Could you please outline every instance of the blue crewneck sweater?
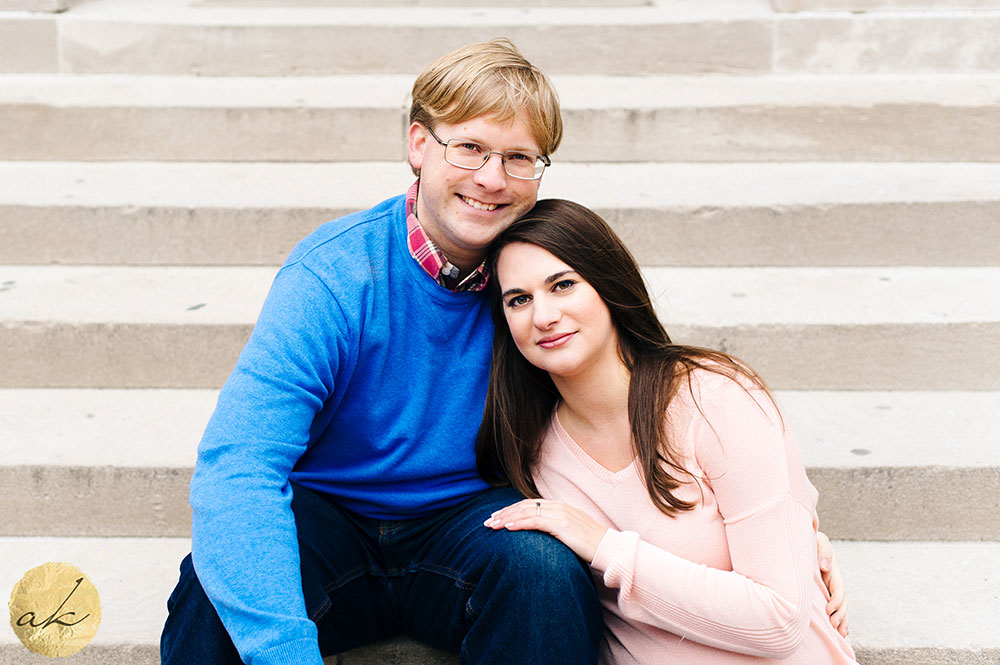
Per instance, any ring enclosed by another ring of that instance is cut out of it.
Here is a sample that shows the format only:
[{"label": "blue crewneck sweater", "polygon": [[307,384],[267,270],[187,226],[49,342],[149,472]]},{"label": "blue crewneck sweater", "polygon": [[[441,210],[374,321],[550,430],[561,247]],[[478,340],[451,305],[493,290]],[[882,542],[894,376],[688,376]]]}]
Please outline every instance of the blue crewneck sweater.
[{"label": "blue crewneck sweater", "polygon": [[393,198],[371,209],[325,224],[297,245],[276,277],[252,335],[222,391],[199,448],[191,490],[193,513],[192,550],[196,572],[246,663],[321,663],[315,626],[305,613],[289,479],[328,495],[353,512],[380,519],[403,519],[424,516],[461,502],[487,488],[475,470],[474,440],[481,420],[488,377],[492,331],[488,301],[483,293],[453,293],[437,285],[410,256],[406,243],[404,197]]}]

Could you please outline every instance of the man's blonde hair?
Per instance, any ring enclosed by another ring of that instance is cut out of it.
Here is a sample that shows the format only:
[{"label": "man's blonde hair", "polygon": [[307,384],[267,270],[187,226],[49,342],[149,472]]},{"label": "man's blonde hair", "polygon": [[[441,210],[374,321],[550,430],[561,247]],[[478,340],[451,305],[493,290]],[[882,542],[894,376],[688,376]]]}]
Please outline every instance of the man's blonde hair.
[{"label": "man's blonde hair", "polygon": [[490,116],[502,121],[511,121],[522,113],[542,153],[547,156],[556,150],[562,138],[562,119],[557,95],[550,80],[520,53],[511,41],[505,38],[497,38],[490,41],[464,46],[438,58],[419,75],[413,85],[409,122],[418,122],[432,129],[438,123],[456,123],[483,116]]}]

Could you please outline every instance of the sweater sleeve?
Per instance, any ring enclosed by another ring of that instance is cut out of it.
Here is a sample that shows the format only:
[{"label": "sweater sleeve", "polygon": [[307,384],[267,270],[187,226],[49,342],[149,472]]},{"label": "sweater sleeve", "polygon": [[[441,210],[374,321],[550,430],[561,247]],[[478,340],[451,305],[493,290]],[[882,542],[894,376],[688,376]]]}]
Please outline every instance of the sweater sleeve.
[{"label": "sweater sleeve", "polygon": [[193,509],[192,554],[196,573],[245,663],[252,665],[287,663],[322,665],[315,624],[307,617],[302,589],[297,538],[291,504],[290,471],[306,449],[313,420],[332,390],[338,359],[345,352],[345,319],[324,284],[301,264],[293,263],[278,272],[253,332],[220,396],[201,442],[191,486],[190,501]]},{"label": "sweater sleeve", "polygon": [[745,391],[734,381],[720,377],[702,382],[700,416],[693,417],[687,436],[693,437],[694,449],[705,480],[705,492],[712,492],[723,520],[733,571],[719,570],[683,558],[641,540],[636,533],[609,530],[596,553],[592,566],[603,575],[606,586],[619,589],[618,604],[624,616],[631,620],[655,626],[709,646],[752,655],[774,658],[788,657],[798,646],[808,630],[809,602],[815,559],[815,522],[809,496],[799,497],[792,495],[808,484],[796,452],[785,449],[794,442],[783,428],[777,411],[762,390]]}]

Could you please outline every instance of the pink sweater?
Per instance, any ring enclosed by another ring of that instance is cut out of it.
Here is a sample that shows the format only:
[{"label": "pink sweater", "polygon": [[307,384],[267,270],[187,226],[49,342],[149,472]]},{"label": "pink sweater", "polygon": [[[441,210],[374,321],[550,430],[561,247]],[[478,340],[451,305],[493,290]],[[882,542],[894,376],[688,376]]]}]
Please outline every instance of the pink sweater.
[{"label": "pink sweater", "polygon": [[542,497],[562,500],[584,510],[608,529],[591,564],[605,610],[606,634],[601,663],[618,665],[671,663],[687,665],[760,662],[762,658],[784,658],[788,663],[811,665],[856,663],[850,644],[832,628],[825,611],[827,593],[821,580],[816,551],[816,491],[807,478],[794,435],[783,428],[777,412],[764,392],[754,389],[752,398],[733,380],[700,370],[692,381],[700,412],[684,384],[670,406],[668,416],[674,443],[686,456],[685,466],[697,479],[676,491],[681,498],[698,501],[696,508],[669,518],[652,505],[635,463],[615,473],[603,467],[574,442],[554,416],[534,476]]}]

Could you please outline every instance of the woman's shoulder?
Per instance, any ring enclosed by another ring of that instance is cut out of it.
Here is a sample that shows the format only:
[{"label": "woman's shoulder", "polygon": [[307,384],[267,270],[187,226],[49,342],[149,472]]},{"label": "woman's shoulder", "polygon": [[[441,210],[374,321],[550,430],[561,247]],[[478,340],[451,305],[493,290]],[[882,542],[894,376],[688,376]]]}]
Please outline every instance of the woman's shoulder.
[{"label": "woman's shoulder", "polygon": [[745,391],[765,389],[763,381],[754,370],[739,360],[733,359],[727,362],[711,358],[696,358],[696,364],[682,363],[678,366],[679,387],[693,392],[697,395],[702,394],[707,398],[717,394],[726,394],[732,391]]},{"label": "woman's shoulder", "polygon": [[765,383],[753,370],[735,359],[731,365],[712,360],[699,361],[699,366],[682,371],[672,403],[676,402],[678,407],[691,408],[705,418],[713,414],[728,414],[748,408],[763,412],[772,417],[778,417],[776,404]]}]

